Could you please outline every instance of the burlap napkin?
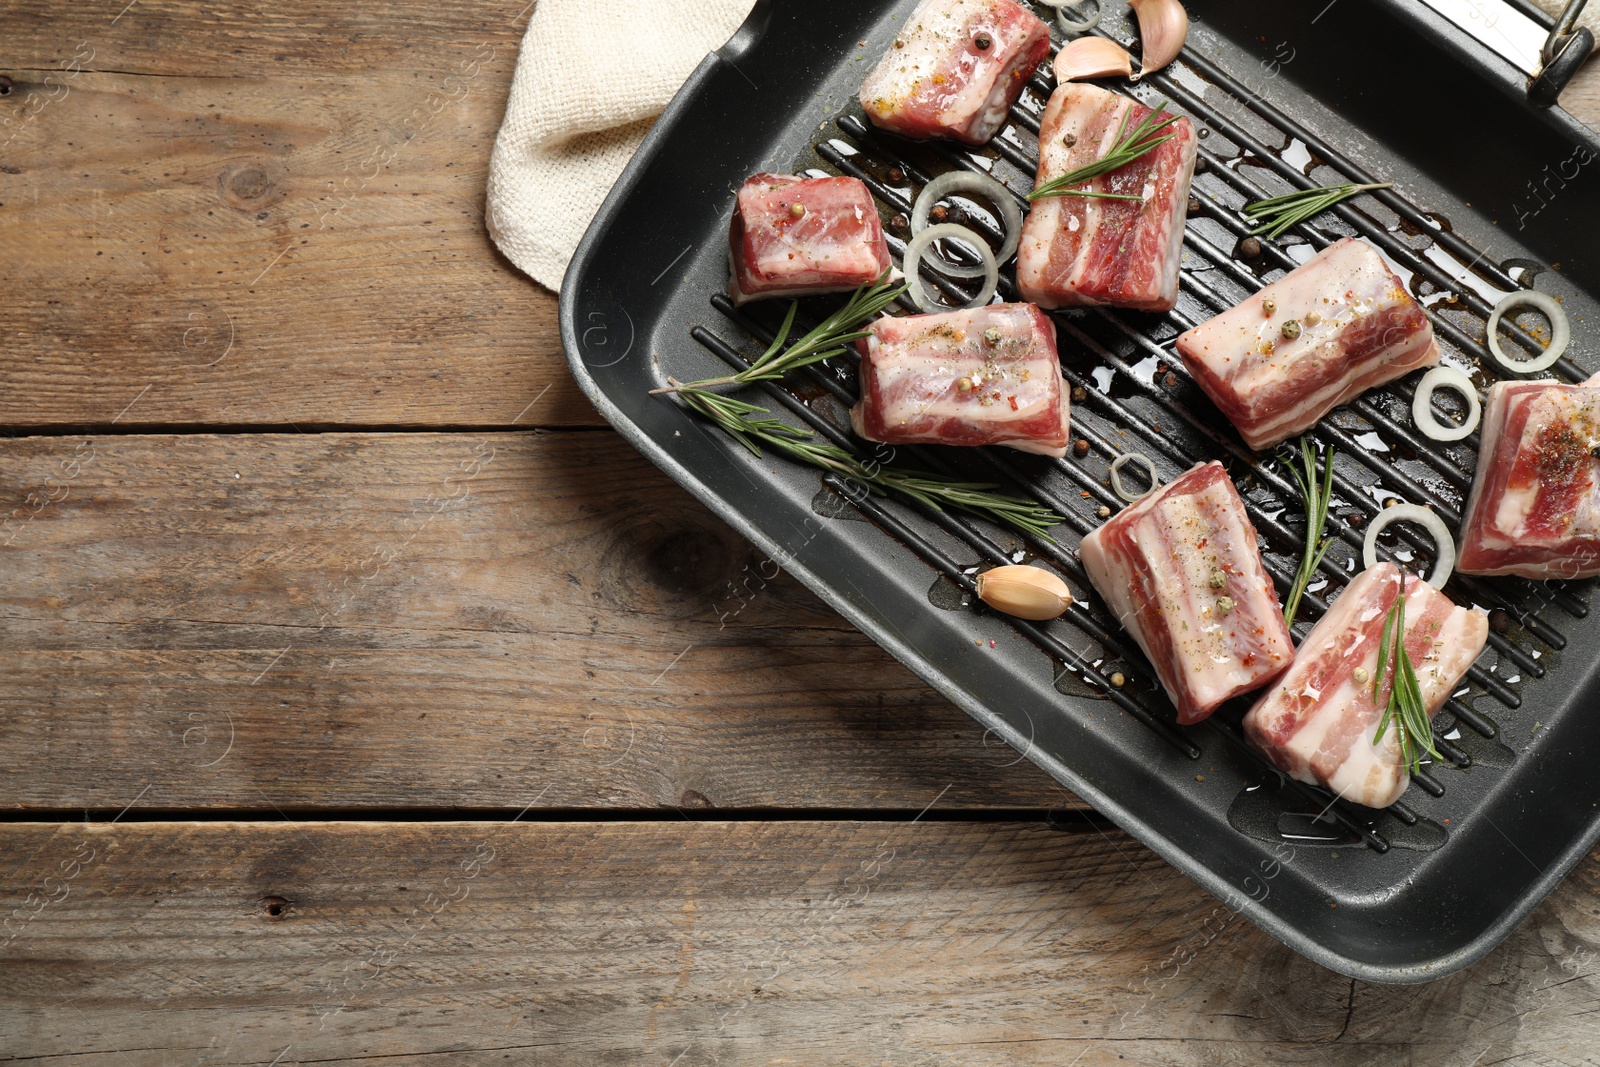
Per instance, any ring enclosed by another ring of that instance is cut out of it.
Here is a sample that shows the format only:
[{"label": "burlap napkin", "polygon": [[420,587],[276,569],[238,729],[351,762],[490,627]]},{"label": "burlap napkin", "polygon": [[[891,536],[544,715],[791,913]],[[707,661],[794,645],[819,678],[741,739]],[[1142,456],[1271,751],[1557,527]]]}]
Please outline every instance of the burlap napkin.
[{"label": "burlap napkin", "polygon": [[490,236],[511,261],[543,285],[558,290],[567,264],[592,218],[654,121],[697,64],[733,34],[753,6],[753,0],[539,0],[524,36],[505,116],[492,153],[487,191]]}]

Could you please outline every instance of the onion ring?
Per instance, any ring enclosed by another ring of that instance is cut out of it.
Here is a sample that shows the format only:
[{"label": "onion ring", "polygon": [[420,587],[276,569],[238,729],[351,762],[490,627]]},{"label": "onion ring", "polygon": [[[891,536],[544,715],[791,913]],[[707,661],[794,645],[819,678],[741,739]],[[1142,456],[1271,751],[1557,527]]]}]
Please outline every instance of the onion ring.
[{"label": "onion ring", "polygon": [[1441,590],[1452,575],[1456,560],[1456,548],[1454,539],[1442,518],[1426,508],[1411,504],[1401,504],[1381,510],[1368,524],[1363,546],[1363,566],[1369,569],[1377,565],[1376,543],[1379,532],[1394,522],[1411,521],[1422,525],[1434,538],[1436,545],[1436,560],[1434,570],[1426,582],[1430,585]]},{"label": "onion ring", "polygon": [[[1438,365],[1428,372],[1419,383],[1413,399],[1413,417],[1418,430],[1432,440],[1446,442],[1461,440],[1471,435],[1477,428],[1481,419],[1481,405],[1475,386],[1465,374],[1456,369]],[[1454,391],[1466,400],[1468,407],[1467,418],[1460,425],[1447,425],[1440,422],[1431,407],[1432,396],[1439,387]]]},{"label": "onion ring", "polygon": [[[1110,477],[1112,489],[1120,499],[1128,503],[1133,503],[1143,498],[1161,484],[1153,463],[1148,457],[1140,453],[1126,453],[1116,458],[1110,466]],[[1151,484],[1150,489],[1140,493],[1132,493],[1123,484],[1121,476],[1122,469],[1129,461],[1141,463],[1147,471]]]},{"label": "onion ring", "polygon": [[[1007,188],[988,175],[965,171],[949,171],[929,181],[914,203],[910,223],[913,236],[928,228],[930,211],[938,201],[953,193],[972,193],[992,203],[1003,223],[1004,241],[996,259],[997,263],[1004,263],[1016,253],[1019,246],[1023,219],[1015,198]],[[986,270],[982,265],[969,265],[941,260],[938,270],[951,277],[974,278],[985,276]]]},{"label": "onion ring", "polygon": [[1095,8],[1093,15],[1082,21],[1068,19],[1066,8],[1076,6],[1085,0],[1038,0],[1044,6],[1057,8],[1057,24],[1064,33],[1085,33],[1093,30],[1101,23],[1103,8],[1099,0],[1092,0]]},{"label": "onion ring", "polygon": [[[902,271],[910,285],[910,293],[916,306],[925,313],[955,310],[971,310],[987,305],[997,290],[999,278],[999,266],[987,242],[967,228],[950,222],[932,226],[913,236],[906,246],[902,259]],[[973,299],[958,308],[952,308],[941,305],[931,296],[919,273],[919,267],[926,251],[934,240],[956,239],[974,246],[982,258],[984,270],[984,285]]]},{"label": "onion ring", "polygon": [[[1497,303],[1488,320],[1486,340],[1489,350],[1502,367],[1515,374],[1530,374],[1547,370],[1561,357],[1570,342],[1570,325],[1559,303],[1550,295],[1534,290],[1520,290],[1509,294]],[[1499,324],[1505,312],[1520,306],[1528,306],[1542,312],[1551,320],[1552,330],[1551,342],[1542,355],[1527,360],[1513,359],[1507,356],[1501,348],[1497,334]]]}]

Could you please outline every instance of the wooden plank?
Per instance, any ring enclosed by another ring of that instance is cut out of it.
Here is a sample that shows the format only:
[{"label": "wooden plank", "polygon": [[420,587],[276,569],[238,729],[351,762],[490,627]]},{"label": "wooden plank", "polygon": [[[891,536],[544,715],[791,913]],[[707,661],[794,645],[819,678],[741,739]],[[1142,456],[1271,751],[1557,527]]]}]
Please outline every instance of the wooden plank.
[{"label": "wooden plank", "polygon": [[0,806],[115,810],[148,785],[143,806],[160,808],[501,807],[879,807],[917,811],[947,788],[943,805],[1045,808],[1077,802],[882,652],[610,433],[36,437],[0,442],[0,499],[19,506],[0,522],[0,776]]},{"label": "wooden plank", "polygon": [[113,25],[114,10],[9,7],[0,24],[15,85],[0,102],[0,229],[7,297],[0,305],[0,423],[12,427],[133,425],[416,426],[602,425],[567,372],[555,324],[555,299],[500,258],[485,232],[483,189],[528,3],[444,3],[335,12],[300,0],[273,8],[142,1]]},{"label": "wooden plank", "polygon": [[1119,832],[1058,832],[1028,824],[695,823],[653,824],[25,824],[0,827],[7,932],[0,953],[0,1044],[14,1060],[151,1065],[173,1063],[484,1063],[815,1064],[1163,1064],[1580,1063],[1593,1056],[1592,1023],[1600,857],[1590,857],[1511,939],[1474,968],[1426,987],[1381,987],[1346,979],[1295,956]]}]

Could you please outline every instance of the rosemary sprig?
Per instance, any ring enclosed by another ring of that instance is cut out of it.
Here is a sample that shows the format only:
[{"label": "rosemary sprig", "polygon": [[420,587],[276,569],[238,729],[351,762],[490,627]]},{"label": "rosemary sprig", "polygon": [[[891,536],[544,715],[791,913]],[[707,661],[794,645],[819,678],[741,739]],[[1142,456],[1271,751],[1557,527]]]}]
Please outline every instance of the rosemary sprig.
[{"label": "rosemary sprig", "polygon": [[1374,743],[1381,741],[1388,728],[1394,726],[1404,766],[1413,774],[1420,772],[1423,753],[1437,759],[1442,758],[1432,740],[1431,724],[1414,666],[1405,645],[1405,594],[1406,576],[1402,570],[1400,577],[1400,590],[1385,620],[1373,684],[1373,700],[1379,700],[1386,667],[1391,684],[1390,692],[1374,737]]},{"label": "rosemary sprig", "polygon": [[864,464],[842,448],[813,440],[810,432],[769,416],[768,409],[690,384],[672,383],[678,396],[686,405],[711,420],[759,458],[762,445],[773,448],[799,461],[866,485],[876,494],[896,493],[939,511],[949,507],[985,518],[1043,540],[1053,541],[1047,531],[1065,519],[1033,501],[994,492],[995,484],[960,482],[934,474],[901,468]]},{"label": "rosemary sprig", "polygon": [[1078,196],[1143,202],[1143,198],[1138,196],[1078,190],[1073,188],[1123,167],[1172,139],[1173,133],[1157,136],[1166,127],[1177,121],[1177,116],[1170,116],[1162,122],[1155,121],[1165,105],[1163,100],[1131,131],[1125,133],[1132,105],[1124,112],[1113,147],[1100,160],[1073,170],[1038,187],[1028,194],[1028,201],[1057,196]]},{"label": "rosemary sprig", "polygon": [[780,329],[768,349],[744,370],[726,376],[652,390],[653,394],[670,393],[689,386],[700,388],[732,384],[743,384],[780,379],[787,373],[844,353],[848,345],[868,334],[860,328],[874,319],[907,290],[907,284],[890,285],[887,270],[876,282],[857,288],[845,304],[792,344],[788,340],[798,309],[798,302],[792,302]]},{"label": "rosemary sprig", "polygon": [[1393,183],[1358,184],[1348,183],[1293,192],[1247,204],[1243,209],[1247,223],[1260,225],[1250,232],[1255,235],[1265,234],[1270,239],[1277,238],[1294,226],[1360,193],[1390,187]]},{"label": "rosemary sprig", "polygon": [[1299,485],[1304,503],[1307,522],[1305,551],[1286,601],[1284,613],[1287,626],[1292,628],[1303,594],[1330,547],[1333,540],[1326,533],[1327,514],[1332,492],[1334,451],[1329,447],[1319,479],[1314,448],[1310,440],[1303,436],[1299,441],[1301,466],[1290,465],[1290,469]]}]

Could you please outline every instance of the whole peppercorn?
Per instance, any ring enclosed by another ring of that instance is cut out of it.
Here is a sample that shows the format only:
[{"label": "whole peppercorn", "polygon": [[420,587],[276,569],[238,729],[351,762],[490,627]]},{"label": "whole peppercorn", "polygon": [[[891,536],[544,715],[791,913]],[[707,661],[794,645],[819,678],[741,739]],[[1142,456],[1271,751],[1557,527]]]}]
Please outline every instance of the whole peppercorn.
[{"label": "whole peppercorn", "polygon": [[899,183],[904,181],[906,176],[904,170],[898,166],[892,166],[886,175],[891,182]]},{"label": "whole peppercorn", "polygon": [[985,32],[980,32],[974,38],[974,46],[980,51],[987,51],[992,47],[993,41],[991,36]]},{"label": "whole peppercorn", "polygon": [[909,228],[909,222],[906,216],[902,214],[895,214],[890,221],[890,227],[898,232],[906,232]]},{"label": "whole peppercorn", "polygon": [[1244,259],[1251,260],[1261,257],[1262,252],[1262,244],[1256,237],[1247,237],[1240,242],[1239,253]]},{"label": "whole peppercorn", "polygon": [[1081,386],[1074,386],[1071,392],[1071,401],[1079,403],[1086,401],[1087,397],[1087,392],[1085,388]]},{"label": "whole peppercorn", "polygon": [[1073,449],[1075,455],[1081,458],[1087,455],[1090,450],[1090,443],[1085,439],[1080,438],[1074,444]]},{"label": "whole peppercorn", "polygon": [[1302,329],[1300,323],[1295,320],[1286,320],[1281,327],[1281,333],[1284,338],[1288,340],[1294,340],[1301,336]]},{"label": "whole peppercorn", "polygon": [[1188,198],[1186,212],[1187,216],[1191,217],[1199,215],[1202,210],[1202,206],[1198,198],[1192,195]]},{"label": "whole peppercorn", "polygon": [[998,327],[990,327],[984,331],[983,336],[986,344],[992,347],[1000,344],[1003,339],[1003,335],[1001,331]]}]

